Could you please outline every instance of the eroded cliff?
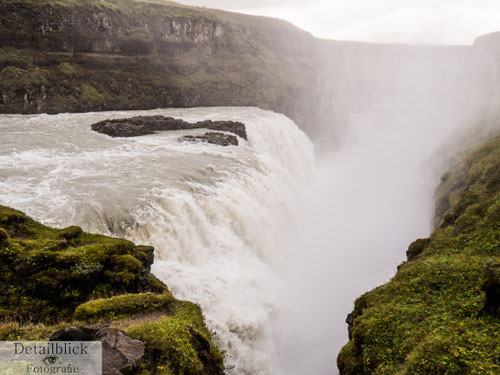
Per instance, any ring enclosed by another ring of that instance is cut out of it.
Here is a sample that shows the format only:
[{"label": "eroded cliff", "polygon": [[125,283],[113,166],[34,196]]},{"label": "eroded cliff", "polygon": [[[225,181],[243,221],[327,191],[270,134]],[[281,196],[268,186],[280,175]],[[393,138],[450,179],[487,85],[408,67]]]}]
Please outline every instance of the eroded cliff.
[{"label": "eroded cliff", "polygon": [[318,39],[284,21],[203,8],[190,7],[159,0],[0,0],[0,113],[69,112],[167,107],[220,106],[255,106],[283,113],[292,119],[315,140],[327,143],[338,142],[344,130],[356,126],[356,119],[368,116],[382,121],[403,121],[418,117],[418,121],[466,123],[488,121],[498,117],[498,72],[497,34],[480,38],[475,46],[411,46],[329,41]]},{"label": "eroded cliff", "polygon": [[[69,340],[82,341],[99,340],[104,342],[103,369],[105,374],[119,374],[113,370],[129,366],[123,373],[150,374],[222,374],[224,370],[221,354],[212,342],[200,308],[192,303],[175,299],[164,284],[149,272],[153,261],[153,248],[148,246],[137,246],[126,240],[85,233],[78,227],[74,226],[63,229],[55,229],[42,225],[20,212],[0,205],[0,340]],[[115,350],[121,353],[114,356],[109,352]],[[126,353],[127,362],[120,360]]]},{"label": "eroded cliff", "polygon": [[350,340],[338,355],[338,365],[341,374],[474,374],[478,373],[493,374],[500,370],[500,257],[500,137],[497,136],[470,151],[458,166],[444,175],[437,191],[436,227],[429,238],[417,240],[410,245],[407,252],[408,261],[400,265],[396,274],[391,281],[363,295],[356,300],[354,309],[347,319]]},{"label": "eroded cliff", "polygon": [[285,113],[294,118],[301,118],[300,98],[307,100],[308,83],[315,73],[308,60],[313,58],[315,46],[313,37],[283,21],[194,7],[159,1],[111,0],[72,1],[1,0],[0,5],[0,113],[24,113],[126,109],[145,109],[159,107],[226,106],[256,106]]}]

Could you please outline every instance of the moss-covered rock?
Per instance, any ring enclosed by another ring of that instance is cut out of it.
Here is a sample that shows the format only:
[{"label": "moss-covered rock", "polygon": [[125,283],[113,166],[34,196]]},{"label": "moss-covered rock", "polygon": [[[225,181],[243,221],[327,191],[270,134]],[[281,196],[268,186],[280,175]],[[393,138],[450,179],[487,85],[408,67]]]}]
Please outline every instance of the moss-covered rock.
[{"label": "moss-covered rock", "polygon": [[2,246],[0,250],[0,279],[2,283],[0,299],[3,305],[0,318],[9,320],[45,322],[50,321],[54,322],[71,317],[76,307],[90,298],[105,297],[126,293],[147,292],[162,293],[168,289],[163,285],[159,285],[149,271],[153,260],[153,248],[142,247],[125,240],[84,233],[79,227],[71,227],[60,230],[47,227],[37,223],[20,212],[1,206],[0,211],[0,226],[3,232],[9,234],[8,246]]},{"label": "moss-covered rock", "polygon": [[144,342],[146,354],[140,366],[140,374],[222,374],[224,369],[221,354],[211,341],[211,336],[205,325],[201,309],[195,304],[177,300],[169,293],[166,286],[149,272],[153,261],[153,247],[137,246],[126,240],[85,233],[81,228],[74,226],[62,229],[55,229],[42,225],[20,212],[0,205],[0,340],[48,340],[53,333],[71,325],[109,321],[119,329],[127,328],[131,336]]},{"label": "moss-covered rock", "polygon": [[203,322],[200,307],[188,302],[181,302],[177,301],[172,308],[173,314],[156,321],[142,324],[129,326],[126,331],[128,335],[145,343],[146,347],[145,359],[138,374],[205,374],[209,375],[221,373],[223,359],[216,347],[211,344],[209,339],[210,335]]},{"label": "moss-covered rock", "polygon": [[140,293],[136,294],[128,294],[107,298],[91,300],[77,307],[74,315],[76,319],[84,321],[90,321],[97,320],[101,318],[110,319],[117,319],[134,316],[136,314],[142,314],[154,311],[163,311],[168,312],[168,308],[175,300],[170,293],[161,294],[145,293]]},{"label": "moss-covered rock", "polygon": [[495,374],[500,372],[500,319],[498,315],[498,302],[500,294],[498,278],[498,265],[500,254],[500,218],[498,213],[500,200],[500,137],[496,137],[469,152],[462,163],[444,176],[437,191],[436,228],[429,239],[420,239],[411,244],[407,253],[409,260],[398,267],[398,271],[391,281],[365,294],[356,300],[354,310],[348,318],[350,341],[341,351],[337,360],[340,374]]}]

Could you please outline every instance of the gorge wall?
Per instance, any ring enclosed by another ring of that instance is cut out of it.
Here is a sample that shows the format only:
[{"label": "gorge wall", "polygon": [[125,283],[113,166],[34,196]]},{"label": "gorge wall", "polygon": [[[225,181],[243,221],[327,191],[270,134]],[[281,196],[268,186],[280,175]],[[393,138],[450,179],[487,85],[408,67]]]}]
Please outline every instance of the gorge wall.
[{"label": "gorge wall", "polygon": [[437,191],[438,204],[435,214],[435,228],[429,238],[418,239],[410,244],[406,253],[408,259],[400,265],[396,274],[390,281],[364,294],[356,300],[354,309],[346,321],[349,326],[349,341],[340,352],[337,361],[340,373],[345,375],[380,374],[451,374],[498,373],[499,367],[498,333],[500,326],[499,287],[500,283],[499,244],[499,225],[500,137],[497,136],[468,151],[456,166],[443,175]]},{"label": "gorge wall", "polygon": [[480,38],[474,46],[413,46],[339,42],[318,39],[284,21],[159,1],[109,0],[74,1],[0,0],[0,113],[72,112],[125,109],[147,109],[159,107],[230,106],[255,106],[283,113],[294,120],[314,138],[338,139],[342,130],[366,115],[383,117],[388,111],[401,116],[417,115],[422,122],[439,112],[442,119],[465,122],[498,112],[488,98],[498,98],[497,72],[499,62],[498,34]]},{"label": "gorge wall", "polygon": [[256,106],[285,113],[297,119],[302,110],[295,108],[295,99],[304,95],[313,72],[310,62],[314,39],[308,34],[283,21],[179,5],[174,3],[122,0],[77,2],[73,1],[10,1],[2,0],[0,4],[0,42],[2,46],[0,69],[1,94],[0,111],[4,113],[23,113],[125,109],[143,109],[160,107],[227,106]]}]

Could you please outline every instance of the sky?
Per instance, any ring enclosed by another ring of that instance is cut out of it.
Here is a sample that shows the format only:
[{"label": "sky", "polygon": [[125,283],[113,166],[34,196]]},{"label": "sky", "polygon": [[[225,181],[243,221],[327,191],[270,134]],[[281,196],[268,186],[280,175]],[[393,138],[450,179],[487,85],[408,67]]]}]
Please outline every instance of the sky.
[{"label": "sky", "polygon": [[274,17],[285,19],[318,37],[341,40],[351,40],[376,42],[422,44],[472,44],[476,36],[500,30],[500,0],[312,0],[308,1],[290,0],[176,0],[180,3]]}]

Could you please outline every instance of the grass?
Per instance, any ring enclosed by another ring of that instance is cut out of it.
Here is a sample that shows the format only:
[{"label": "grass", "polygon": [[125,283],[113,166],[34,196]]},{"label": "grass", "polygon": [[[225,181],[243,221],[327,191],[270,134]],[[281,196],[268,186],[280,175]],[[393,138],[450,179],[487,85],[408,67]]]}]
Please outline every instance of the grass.
[{"label": "grass", "polygon": [[132,316],[136,314],[143,314],[155,311],[163,311],[167,312],[169,307],[175,300],[170,293],[161,294],[145,293],[140,293],[136,294],[128,294],[107,298],[95,299],[80,305],[76,308],[74,318],[83,321],[96,321],[100,319],[120,319]]},{"label": "grass", "polygon": [[175,302],[173,309],[174,313],[155,322],[149,322],[142,324],[129,326],[126,332],[132,337],[142,341],[146,344],[146,360],[141,367],[140,374],[196,374],[201,372],[204,368],[215,373],[222,368],[223,362],[221,354],[215,346],[210,343],[210,335],[203,322],[200,309],[197,305],[187,302]]},{"label": "grass", "polygon": [[496,137],[471,151],[460,165],[445,175],[437,192],[440,209],[437,213],[436,228],[429,239],[420,239],[411,244],[407,253],[409,260],[401,265],[391,281],[365,294],[356,300],[353,313],[354,323],[350,330],[352,339],[342,350],[338,357],[338,365],[342,374],[495,374],[500,373],[500,319],[497,305],[500,282],[500,194],[499,188],[500,170],[500,137]]},{"label": "grass", "polygon": [[[211,336],[205,325],[201,309],[193,303],[176,300],[168,291],[167,287],[150,273],[153,248],[146,246],[137,246],[127,240],[86,233],[76,226],[59,229],[50,228],[9,207],[0,205],[0,340],[48,340],[52,333],[67,326],[111,321],[113,326],[125,328],[130,335],[144,342],[146,354],[141,363],[140,374],[222,374],[224,369],[222,356],[217,348],[211,341]],[[65,66],[72,73],[73,68]]]},{"label": "grass", "polygon": [[137,246],[126,240],[84,233],[81,228],[73,226],[60,230],[43,226],[20,212],[0,205],[0,227],[3,240],[0,249],[0,280],[2,284],[0,319],[8,320],[44,322],[54,322],[71,317],[76,307],[90,298],[109,296],[141,290],[159,292],[167,291],[166,287],[157,281],[152,274],[144,274],[143,270],[149,271],[153,249],[151,247]]}]

